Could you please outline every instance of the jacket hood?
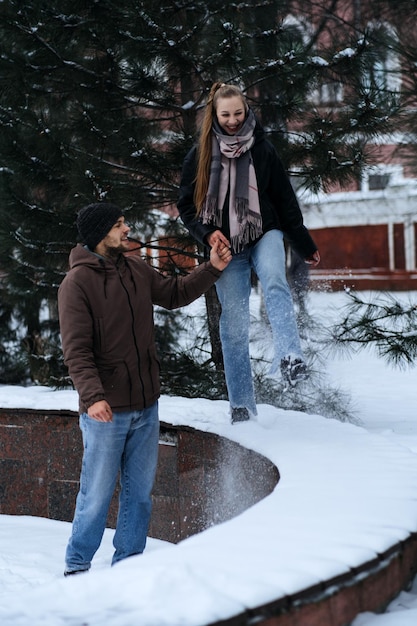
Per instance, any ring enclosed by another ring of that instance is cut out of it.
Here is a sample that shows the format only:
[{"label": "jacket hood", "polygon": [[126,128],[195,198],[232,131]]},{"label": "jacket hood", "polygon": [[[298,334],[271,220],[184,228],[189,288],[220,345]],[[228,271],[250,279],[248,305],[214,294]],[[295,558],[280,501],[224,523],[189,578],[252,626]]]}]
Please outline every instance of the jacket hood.
[{"label": "jacket hood", "polygon": [[131,274],[131,269],[124,256],[120,254],[116,262],[101,257],[92,252],[82,244],[79,244],[71,250],[69,257],[69,264],[70,270],[84,268],[88,268],[99,274],[102,282],[104,298],[107,299],[108,295],[107,291],[108,278],[116,272],[121,271],[123,272],[127,269]]},{"label": "jacket hood", "polygon": [[[90,267],[93,269],[99,270],[104,269],[106,265],[109,267],[114,266],[114,263],[97,255],[91,251],[82,244],[77,244],[77,246],[72,249],[69,256],[69,266],[71,270],[81,265]],[[123,254],[119,256],[123,258]]]}]

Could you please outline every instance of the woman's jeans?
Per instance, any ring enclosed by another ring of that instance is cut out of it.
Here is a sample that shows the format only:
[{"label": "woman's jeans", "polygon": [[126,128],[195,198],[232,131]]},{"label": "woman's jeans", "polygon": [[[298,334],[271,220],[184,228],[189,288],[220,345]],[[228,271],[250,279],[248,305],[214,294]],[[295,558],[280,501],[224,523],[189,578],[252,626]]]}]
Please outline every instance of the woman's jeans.
[{"label": "woman's jeans", "polygon": [[269,374],[274,374],[279,371],[281,359],[288,355],[303,358],[291,293],[286,277],[285,251],[283,241],[283,233],[277,229],[266,232],[255,246],[246,249],[234,257],[226,268],[217,282],[216,287],[222,310],[220,320],[220,335],[223,353],[226,382],[231,407],[246,407],[253,415],[257,414],[250,360],[249,345],[249,328],[250,324],[249,301],[251,289],[251,268],[257,275],[262,287],[266,309],[273,335],[274,359]]},{"label": "woman's jeans", "polygon": [[71,535],[66,552],[66,571],[89,570],[92,559],[100,545],[105,528],[108,511],[120,469],[120,492],[118,518],[113,542],[115,549],[112,564],[132,555],[142,553],[145,547],[151,511],[151,494],[157,465],[159,433],[158,402],[150,407],[139,411],[113,413],[113,422],[99,422],[84,414],[80,415],[80,426],[82,433],[84,449],[79,490]]}]

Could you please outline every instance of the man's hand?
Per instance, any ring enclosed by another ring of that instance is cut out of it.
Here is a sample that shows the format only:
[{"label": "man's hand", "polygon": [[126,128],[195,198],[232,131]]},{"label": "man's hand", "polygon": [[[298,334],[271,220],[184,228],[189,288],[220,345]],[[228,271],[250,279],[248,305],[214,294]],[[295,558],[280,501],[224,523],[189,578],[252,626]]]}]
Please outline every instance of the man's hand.
[{"label": "man's hand", "polygon": [[98,401],[89,407],[87,412],[90,417],[95,420],[101,422],[112,422],[112,411],[109,405],[106,400]]},{"label": "man's hand", "polygon": [[220,240],[216,240],[210,251],[210,259],[212,266],[219,270],[222,272],[232,259],[231,249]]}]

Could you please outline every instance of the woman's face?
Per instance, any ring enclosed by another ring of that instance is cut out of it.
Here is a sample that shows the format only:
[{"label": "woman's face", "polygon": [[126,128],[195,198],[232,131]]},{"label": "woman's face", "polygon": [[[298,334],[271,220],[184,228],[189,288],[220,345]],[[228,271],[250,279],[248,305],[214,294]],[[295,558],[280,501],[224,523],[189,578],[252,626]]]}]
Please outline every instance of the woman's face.
[{"label": "woman's face", "polygon": [[237,96],[226,97],[219,97],[216,103],[216,115],[220,126],[225,133],[229,135],[236,135],[242,126],[246,116],[246,111],[244,102],[241,97]]}]

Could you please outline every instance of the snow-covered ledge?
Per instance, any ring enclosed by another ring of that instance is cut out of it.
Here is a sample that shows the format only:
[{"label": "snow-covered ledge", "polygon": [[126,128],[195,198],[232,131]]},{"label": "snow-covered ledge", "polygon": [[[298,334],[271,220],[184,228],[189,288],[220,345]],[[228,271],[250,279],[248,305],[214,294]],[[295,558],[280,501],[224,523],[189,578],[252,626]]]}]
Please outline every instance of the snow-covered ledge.
[{"label": "snow-covered ledge", "polygon": [[[413,574],[417,555],[417,455],[379,435],[374,435],[357,426],[323,418],[260,405],[258,421],[230,426],[226,402],[162,397],[160,404],[161,420],[176,425],[184,425],[223,436],[267,457],[279,468],[280,482],[271,494],[233,519],[208,529],[185,540],[122,562],[113,569],[92,571],[88,576],[65,580],[60,578],[30,594],[30,602],[22,599],[22,615],[26,611],[35,625],[59,617],[70,623],[97,623],[97,596],[108,626],[129,623],[120,619],[119,607],[123,604],[123,616],[129,616],[130,624],[198,626],[219,623],[241,624],[262,623],[274,626],[302,624],[306,626],[337,626],[348,623],[361,611],[382,608]],[[39,389],[38,401],[30,400],[30,409],[58,407],[76,411],[76,394]],[[24,406],[24,390],[19,390],[19,407]],[[45,616],[45,601],[35,601],[46,597],[49,614]]]}]

